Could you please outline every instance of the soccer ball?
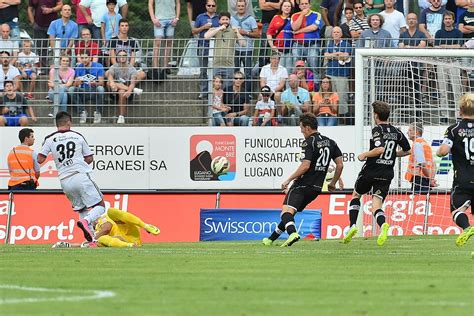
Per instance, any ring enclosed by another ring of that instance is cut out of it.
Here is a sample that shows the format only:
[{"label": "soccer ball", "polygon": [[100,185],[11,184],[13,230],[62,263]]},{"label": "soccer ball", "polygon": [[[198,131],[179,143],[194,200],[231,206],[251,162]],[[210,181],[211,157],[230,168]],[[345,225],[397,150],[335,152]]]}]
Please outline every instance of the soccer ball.
[{"label": "soccer ball", "polygon": [[211,165],[211,169],[213,173],[219,176],[225,174],[229,171],[230,167],[230,161],[225,157],[221,156],[217,156],[212,160]]}]

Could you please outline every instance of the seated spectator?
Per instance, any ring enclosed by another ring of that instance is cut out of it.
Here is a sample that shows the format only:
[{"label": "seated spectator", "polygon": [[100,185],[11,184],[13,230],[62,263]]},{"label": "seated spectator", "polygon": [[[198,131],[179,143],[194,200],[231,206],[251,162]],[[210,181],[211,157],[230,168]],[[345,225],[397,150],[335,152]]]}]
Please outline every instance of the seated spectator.
[{"label": "seated spectator", "polygon": [[234,78],[232,86],[224,89],[224,104],[231,108],[228,112],[225,117],[227,126],[248,126],[250,120],[251,114],[250,104],[249,100],[249,96],[245,89],[244,81],[245,79],[244,74],[240,71],[236,71],[234,74]]},{"label": "seated spectator", "polygon": [[293,31],[291,27],[291,14],[293,7],[292,1],[285,0],[281,2],[279,13],[273,17],[268,27],[267,35],[266,35],[268,43],[274,53],[280,53],[280,64],[288,70],[293,66],[293,59],[291,50],[292,46]]},{"label": "seated spectator", "polygon": [[106,75],[108,79],[107,84],[108,88],[113,92],[117,94],[119,109],[119,115],[117,120],[117,124],[124,124],[125,122],[126,107],[127,103],[131,103],[134,94],[138,95],[142,93],[142,89],[136,88],[137,78],[138,71],[128,63],[129,57],[126,50],[120,50],[116,56],[118,62],[111,66]]},{"label": "seated spectator", "polygon": [[223,104],[223,96],[224,92],[222,88],[223,86],[223,80],[219,75],[215,75],[213,79],[213,83],[212,104],[211,106],[212,110],[212,126],[226,126],[225,122],[224,117],[231,108]]},{"label": "seated spectator", "polygon": [[253,117],[253,126],[272,126],[275,116],[275,102],[270,98],[272,94],[271,87],[265,86],[261,88],[261,93],[262,99],[257,101],[255,108],[255,111]]},{"label": "seated spectator", "polygon": [[10,54],[11,60],[10,58],[10,63],[12,64],[16,64],[17,58],[19,52],[19,48],[18,41],[16,40],[12,40],[10,37],[10,26],[5,23],[0,25],[1,34],[0,45],[0,51],[8,51]]},{"label": "seated spectator", "polygon": [[299,86],[307,90],[311,93],[318,90],[318,85],[316,81],[315,83],[314,76],[314,75],[312,71],[306,68],[306,63],[302,60],[298,60],[295,64],[295,69],[294,74],[296,74],[299,80]]},{"label": "seated spectator", "polygon": [[28,118],[26,114],[27,107],[32,120],[35,122],[37,121],[32,106],[27,106],[27,101],[21,94],[16,92],[14,88],[14,83],[8,80],[4,82],[3,108],[2,113],[3,114],[0,118],[0,126],[28,126]]},{"label": "seated spectator", "polygon": [[101,63],[92,62],[89,51],[85,50],[79,55],[83,63],[79,64],[78,65],[75,70],[75,78],[73,86],[69,90],[72,97],[72,103],[77,106],[80,116],[80,123],[83,124],[87,122],[88,114],[85,107],[86,102],[89,104],[96,104],[96,110],[94,113],[94,123],[100,123],[101,120],[105,89],[104,88],[104,69]]},{"label": "seated spectator", "polygon": [[[311,107],[310,102],[310,97],[309,93],[306,89],[299,87],[299,80],[296,74],[291,74],[289,77],[289,88],[284,91],[281,95],[281,100],[280,113],[282,117],[290,117],[284,122],[288,125],[293,126],[299,126],[299,116],[303,113],[310,111]],[[279,116],[279,122],[281,119]]]},{"label": "seated spectator", "polygon": [[[79,56],[81,51],[88,50],[89,52],[90,57],[91,55],[92,62],[98,62],[99,60],[99,45],[94,41],[92,39],[91,31],[86,27],[81,30],[80,34],[81,38],[76,42],[75,49],[76,56]],[[78,59],[78,63],[83,63],[81,59],[79,57]]]},{"label": "seated spectator", "polygon": [[101,20],[101,32],[102,46],[107,47],[110,39],[115,38],[113,37],[118,37],[119,33],[119,22],[122,18],[121,14],[116,11],[117,0],[107,0],[106,4],[108,10],[103,16]]},{"label": "seated spectator", "polygon": [[[70,57],[66,55],[62,55],[60,59],[60,65],[58,70],[57,79],[56,76],[56,70],[53,66],[50,70],[49,74],[48,87],[49,87],[48,96],[49,100],[54,103],[54,108],[53,112],[48,114],[48,116],[52,117],[56,116],[53,114],[62,111],[67,111],[68,97],[67,93],[69,89],[73,86],[75,75],[74,69],[70,67]],[[58,79],[58,89],[59,90],[55,91],[55,83]],[[55,100],[55,95],[58,95],[58,101]]]},{"label": "seated spectator", "polygon": [[270,59],[270,64],[263,66],[260,75],[260,88],[266,85],[270,87],[273,94],[272,98],[278,103],[280,100],[281,92],[285,89],[286,79],[288,78],[288,74],[287,69],[279,64],[280,58],[279,54],[274,52]]},{"label": "seated spectator", "polygon": [[313,112],[317,117],[319,127],[320,126],[336,126],[337,124],[338,107],[339,99],[338,94],[332,90],[331,82],[330,78],[326,76],[322,79],[320,91],[314,94],[313,99]]},{"label": "seated spectator", "polygon": [[454,27],[455,20],[454,19],[454,13],[450,11],[445,11],[443,15],[443,28],[437,31],[435,35],[435,47],[442,48],[460,48],[464,42],[463,40],[463,36],[462,32]]},{"label": "seated spectator", "polygon": [[23,43],[22,51],[18,55],[17,66],[21,74],[21,78],[26,81],[29,81],[29,87],[28,91],[24,96],[28,99],[33,99],[33,91],[35,91],[36,82],[37,76],[37,71],[40,66],[40,62],[39,58],[35,53],[31,51],[31,41],[26,39]]},{"label": "seated spectator", "polygon": [[13,81],[14,85],[14,89],[17,91],[22,91],[22,85],[20,80],[21,76],[20,72],[17,67],[13,66],[10,62],[10,53],[7,51],[0,51],[0,59],[1,63],[0,72],[0,92],[4,91],[4,81]]}]

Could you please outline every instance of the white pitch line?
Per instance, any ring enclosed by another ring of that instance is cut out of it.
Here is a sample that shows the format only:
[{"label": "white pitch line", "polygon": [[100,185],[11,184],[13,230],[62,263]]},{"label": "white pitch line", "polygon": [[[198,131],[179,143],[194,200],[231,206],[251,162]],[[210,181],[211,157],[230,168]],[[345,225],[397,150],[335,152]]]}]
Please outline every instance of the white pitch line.
[{"label": "white pitch line", "polygon": [[[113,297],[116,295],[113,291],[89,290],[85,290],[82,292],[92,293],[90,294],[83,295],[65,296],[61,295],[61,296],[46,298],[12,298],[8,299],[0,298],[0,304],[8,304],[31,303],[41,302],[60,301],[75,301],[90,300],[94,300]],[[13,285],[0,284],[0,289],[14,290],[18,290],[28,292],[45,292],[62,293],[64,294],[76,292],[81,292],[80,290],[60,289],[51,288],[29,287]]]}]

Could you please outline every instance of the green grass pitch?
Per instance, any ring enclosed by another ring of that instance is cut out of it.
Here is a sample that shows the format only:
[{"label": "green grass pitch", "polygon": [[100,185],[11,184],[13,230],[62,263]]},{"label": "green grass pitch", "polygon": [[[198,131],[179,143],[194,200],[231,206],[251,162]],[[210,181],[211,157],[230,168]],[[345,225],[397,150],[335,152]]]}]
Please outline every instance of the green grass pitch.
[{"label": "green grass pitch", "polygon": [[[257,315],[457,315],[474,315],[474,259],[470,259],[474,246],[473,240],[460,249],[454,245],[454,236],[431,237],[390,238],[384,247],[378,247],[374,239],[356,239],[346,246],[337,241],[302,241],[289,248],[265,247],[258,242],[206,242],[196,243],[148,244],[138,249],[52,249],[48,246],[0,246],[0,315]],[[105,297],[90,299],[101,295]]]}]

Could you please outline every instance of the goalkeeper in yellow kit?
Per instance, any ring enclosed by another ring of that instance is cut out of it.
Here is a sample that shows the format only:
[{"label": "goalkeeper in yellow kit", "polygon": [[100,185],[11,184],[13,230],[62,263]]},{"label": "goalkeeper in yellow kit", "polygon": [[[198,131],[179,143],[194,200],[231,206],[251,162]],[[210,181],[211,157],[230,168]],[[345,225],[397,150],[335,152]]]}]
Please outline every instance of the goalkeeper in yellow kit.
[{"label": "goalkeeper in yellow kit", "polygon": [[158,235],[160,231],[156,226],[145,223],[138,217],[128,212],[113,208],[109,208],[105,214],[99,218],[95,224],[95,241],[90,243],[72,244],[65,242],[58,242],[52,248],[90,247],[98,246],[101,247],[140,247],[142,244],[140,233],[141,228],[154,235]]}]

